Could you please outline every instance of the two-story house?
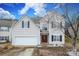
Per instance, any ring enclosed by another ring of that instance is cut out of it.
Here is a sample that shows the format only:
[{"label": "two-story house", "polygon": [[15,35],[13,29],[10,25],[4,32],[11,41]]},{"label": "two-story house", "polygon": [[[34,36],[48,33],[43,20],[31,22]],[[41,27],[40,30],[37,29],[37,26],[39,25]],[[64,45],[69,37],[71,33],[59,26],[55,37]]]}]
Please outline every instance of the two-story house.
[{"label": "two-story house", "polygon": [[[64,46],[65,41],[64,36],[64,26],[65,24],[63,16],[54,11],[50,12],[48,12],[47,15],[46,15],[43,17],[38,21],[31,20],[29,17],[25,16],[21,17],[21,19],[16,22],[17,21],[11,21],[13,22],[9,21],[11,22],[8,21],[8,23],[5,19],[5,22],[1,23],[3,22],[0,23],[0,40],[7,40],[7,39],[11,42],[13,46],[22,46],[20,45],[25,46],[43,46],[41,45],[49,46],[53,46],[51,47],[56,46]],[[0,20],[2,21],[4,20]]]}]

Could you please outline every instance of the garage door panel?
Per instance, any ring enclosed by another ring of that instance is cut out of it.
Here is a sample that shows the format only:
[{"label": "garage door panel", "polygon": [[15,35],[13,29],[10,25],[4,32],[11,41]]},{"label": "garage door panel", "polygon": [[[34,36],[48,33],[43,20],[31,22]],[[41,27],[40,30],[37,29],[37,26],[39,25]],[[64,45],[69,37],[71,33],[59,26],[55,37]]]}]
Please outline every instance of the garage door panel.
[{"label": "garage door panel", "polygon": [[38,37],[15,37],[14,41],[13,39],[13,44],[16,45],[37,45],[38,43]]}]

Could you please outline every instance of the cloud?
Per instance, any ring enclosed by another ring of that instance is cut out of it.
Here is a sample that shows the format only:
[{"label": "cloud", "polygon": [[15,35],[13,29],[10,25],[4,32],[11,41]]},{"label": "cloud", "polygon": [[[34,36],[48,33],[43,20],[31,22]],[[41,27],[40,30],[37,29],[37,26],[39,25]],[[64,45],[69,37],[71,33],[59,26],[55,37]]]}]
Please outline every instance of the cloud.
[{"label": "cloud", "polygon": [[46,15],[46,10],[45,9],[41,9],[39,8],[34,10],[37,12],[33,13],[38,16],[42,17]]},{"label": "cloud", "polygon": [[46,15],[46,11],[44,7],[45,7],[45,4],[41,3],[27,3],[26,5],[25,3],[24,9],[23,7],[20,11],[19,9],[19,12],[21,15],[26,13],[29,9],[30,8],[31,8],[35,11],[34,15],[41,17],[44,17],[42,16]]},{"label": "cloud", "polygon": [[19,11],[19,15],[20,13],[21,15],[26,13],[28,10],[29,8],[30,7],[25,4],[25,5],[21,10],[17,10]]},{"label": "cloud", "polygon": [[15,16],[10,13],[10,12],[5,10],[2,8],[0,8],[0,19],[15,19]]},{"label": "cloud", "polygon": [[56,4],[55,8],[54,6],[55,9],[60,8],[60,7],[65,5],[65,3],[59,3],[57,4]]},{"label": "cloud", "polygon": [[60,5],[58,3],[54,8],[56,9],[60,7]]}]

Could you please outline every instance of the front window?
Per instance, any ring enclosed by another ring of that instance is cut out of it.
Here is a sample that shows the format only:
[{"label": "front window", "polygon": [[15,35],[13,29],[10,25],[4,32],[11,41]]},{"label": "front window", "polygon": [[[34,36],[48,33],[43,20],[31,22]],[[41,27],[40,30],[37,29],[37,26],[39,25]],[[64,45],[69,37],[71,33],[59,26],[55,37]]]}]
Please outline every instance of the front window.
[{"label": "front window", "polygon": [[52,35],[52,41],[60,41],[61,43],[62,39],[62,35],[56,36],[57,35]]}]

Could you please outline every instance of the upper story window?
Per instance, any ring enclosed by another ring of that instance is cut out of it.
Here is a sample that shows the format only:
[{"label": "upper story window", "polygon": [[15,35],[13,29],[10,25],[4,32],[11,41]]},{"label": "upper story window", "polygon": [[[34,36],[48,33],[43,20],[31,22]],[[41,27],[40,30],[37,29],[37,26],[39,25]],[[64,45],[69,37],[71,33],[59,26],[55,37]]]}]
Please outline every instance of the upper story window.
[{"label": "upper story window", "polygon": [[22,21],[22,28],[29,28],[30,26],[30,22],[28,21],[26,22]]},{"label": "upper story window", "polygon": [[9,31],[9,27],[0,27],[0,31]]},{"label": "upper story window", "polygon": [[30,22],[28,20],[28,29],[30,26]]},{"label": "upper story window", "polygon": [[47,24],[43,24],[42,26],[42,30],[47,30],[48,26]]},{"label": "upper story window", "polygon": [[43,27],[42,31],[43,30],[47,30],[47,27]]},{"label": "upper story window", "polygon": [[51,26],[53,29],[53,22],[51,22]]},{"label": "upper story window", "polygon": [[62,22],[51,22],[51,28],[62,28]]},{"label": "upper story window", "polygon": [[24,21],[22,21],[22,28],[24,28]]},{"label": "upper story window", "polygon": [[62,26],[62,22],[60,22],[60,28],[64,27]]},{"label": "upper story window", "polygon": [[52,21],[51,24],[51,28],[53,28],[57,27],[57,23],[56,23]]}]

